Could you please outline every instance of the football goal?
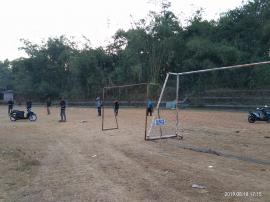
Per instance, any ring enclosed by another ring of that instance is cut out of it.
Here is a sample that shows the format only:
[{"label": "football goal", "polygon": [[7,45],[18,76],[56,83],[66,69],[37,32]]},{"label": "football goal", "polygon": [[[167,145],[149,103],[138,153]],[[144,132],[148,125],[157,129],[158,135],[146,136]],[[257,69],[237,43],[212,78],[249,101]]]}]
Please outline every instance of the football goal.
[{"label": "football goal", "polygon": [[[164,82],[151,120],[147,125],[146,140],[151,140],[175,137],[183,138],[183,121],[182,123],[183,118],[179,108],[189,107],[200,108],[206,107],[233,108],[254,107],[257,105],[261,105],[270,100],[263,100],[263,96],[259,95],[259,93],[269,93],[265,91],[267,89],[266,84],[270,86],[270,82],[268,82],[269,67],[270,61],[264,61],[266,62],[261,62],[228,66],[215,68],[201,69],[193,71],[177,73],[169,72],[167,74]],[[250,68],[253,67],[258,67],[258,66],[267,68],[260,68],[260,72],[258,68]],[[264,86],[264,91],[261,87]]]},{"label": "football goal", "polygon": [[[118,119],[122,116],[123,109],[141,108],[146,109],[147,99],[156,100],[157,98],[158,92],[160,88],[157,84],[151,83],[136,83],[134,84],[122,85],[116,86],[112,86],[104,87],[103,89],[102,122],[102,130],[114,130],[120,128]],[[147,113],[143,113],[142,119],[144,119],[144,114]],[[119,108],[119,113],[118,111]]]}]

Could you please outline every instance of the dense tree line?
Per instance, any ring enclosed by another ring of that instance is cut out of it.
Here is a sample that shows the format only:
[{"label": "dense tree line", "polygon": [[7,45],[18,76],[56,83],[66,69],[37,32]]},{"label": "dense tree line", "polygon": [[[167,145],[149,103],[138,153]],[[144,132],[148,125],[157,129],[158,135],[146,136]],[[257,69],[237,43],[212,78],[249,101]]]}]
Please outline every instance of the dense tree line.
[{"label": "dense tree line", "polygon": [[[148,19],[143,19],[135,23],[134,27],[126,31],[118,30],[113,37],[113,42],[105,48],[93,48],[87,43],[81,48],[73,41],[64,36],[57,38],[50,38],[42,44],[35,44],[24,39],[22,48],[30,57],[8,61],[0,62],[0,88],[14,89],[17,95],[34,99],[43,99],[48,95],[56,98],[61,95],[71,99],[92,99],[101,92],[103,86],[131,83],[146,82],[162,83],[167,72],[179,72],[237,64],[268,60],[270,45],[270,0],[254,0],[224,14],[216,21],[203,20],[199,11],[190,19],[187,26],[182,26],[175,14],[171,12],[169,3],[163,3],[161,13],[150,12]],[[253,89],[270,86],[270,69],[251,69],[244,71],[217,73],[195,79],[190,77],[183,81],[188,88],[194,90],[208,86],[223,88]],[[229,79],[233,77],[238,79]]]}]

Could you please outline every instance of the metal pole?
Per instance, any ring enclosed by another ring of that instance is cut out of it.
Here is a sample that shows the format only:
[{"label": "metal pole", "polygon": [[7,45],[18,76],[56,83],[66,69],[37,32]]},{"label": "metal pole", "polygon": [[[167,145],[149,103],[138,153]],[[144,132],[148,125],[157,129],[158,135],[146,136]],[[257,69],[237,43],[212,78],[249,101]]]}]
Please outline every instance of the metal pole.
[{"label": "metal pole", "polygon": [[[114,129],[119,129],[117,116],[116,115],[114,111],[114,115],[116,124],[116,128]],[[118,98],[117,99],[119,103],[120,95],[120,87],[118,90],[118,97],[117,95]],[[114,95],[114,91],[115,91],[114,89],[113,93]],[[115,94],[117,94],[116,91]],[[114,96],[113,95],[113,97],[114,97]]]},{"label": "metal pole", "polygon": [[176,120],[177,118],[176,125],[176,134],[178,137],[179,125],[179,110],[178,106],[179,98],[179,75],[177,75],[177,79],[176,90]]},{"label": "metal pole", "polygon": [[103,97],[101,103],[102,101],[102,130],[104,130],[104,111],[105,97],[105,88],[103,88]]},{"label": "metal pole", "polygon": [[151,83],[140,83],[136,84],[131,84],[125,85],[115,86],[111,86],[103,87],[107,89],[116,88],[121,88],[134,86],[143,85],[150,85],[148,84],[153,85],[157,85],[159,84]]},{"label": "metal pole", "polygon": [[270,64],[270,61],[264,61],[266,62],[261,62],[245,64],[229,66],[225,67],[221,67],[208,69],[204,69],[195,71],[184,72],[180,73],[174,73],[170,72],[170,74],[175,75],[184,75],[200,73],[206,72],[217,71],[231,69],[236,68],[249,67],[253,67],[259,65]]},{"label": "metal pole", "polygon": [[159,107],[161,100],[163,96],[164,91],[169,77],[170,73],[167,73],[165,81],[163,85],[161,93],[158,101],[156,109],[159,109]]},{"label": "metal pole", "polygon": [[[148,119],[147,115],[147,111],[146,110],[145,117],[145,140],[147,140],[147,128],[148,120],[146,119]],[[146,106],[147,104],[147,99],[149,99],[149,84],[147,84],[146,95]]]},{"label": "metal pole", "polygon": [[108,89],[113,88],[121,88],[134,86],[143,85],[148,85],[148,83],[140,83],[136,84],[132,84],[117,86],[113,86],[103,87]]}]

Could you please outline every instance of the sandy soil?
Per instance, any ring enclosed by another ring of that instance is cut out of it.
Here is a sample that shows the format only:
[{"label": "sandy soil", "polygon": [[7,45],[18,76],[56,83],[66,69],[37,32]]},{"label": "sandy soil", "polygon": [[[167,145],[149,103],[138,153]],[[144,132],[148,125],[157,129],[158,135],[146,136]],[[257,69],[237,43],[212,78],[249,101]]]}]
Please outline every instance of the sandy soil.
[{"label": "sandy soil", "polygon": [[[173,139],[153,141],[144,141],[144,116],[145,110],[139,109],[119,110],[119,130],[101,131],[101,120],[94,109],[76,108],[67,108],[68,121],[64,123],[58,123],[58,109],[53,108],[50,116],[46,115],[45,108],[37,107],[32,108],[38,115],[38,121],[34,123],[25,120],[14,122],[9,121],[6,107],[1,106],[0,114],[0,201],[133,201],[270,201],[270,164],[270,145],[269,132],[270,125],[266,123],[259,123],[251,124],[247,123],[247,113],[198,110],[181,110],[181,127],[184,140]],[[230,156],[220,156],[183,149],[184,145],[196,148],[207,148],[235,156],[246,157],[241,160]],[[204,185],[207,189],[199,189],[191,188],[192,184]],[[225,196],[226,194],[233,195],[232,191],[242,195],[247,192],[248,196]],[[253,162],[249,160],[257,158],[258,162]]]}]

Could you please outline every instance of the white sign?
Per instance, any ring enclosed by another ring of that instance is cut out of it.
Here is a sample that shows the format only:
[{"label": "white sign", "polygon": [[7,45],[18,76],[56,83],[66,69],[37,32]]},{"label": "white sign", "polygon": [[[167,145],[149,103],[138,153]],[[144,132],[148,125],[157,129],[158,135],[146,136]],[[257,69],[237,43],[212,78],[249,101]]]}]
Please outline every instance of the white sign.
[{"label": "white sign", "polygon": [[166,123],[167,122],[163,119],[155,119],[154,121],[154,125],[159,126],[165,125]]}]

